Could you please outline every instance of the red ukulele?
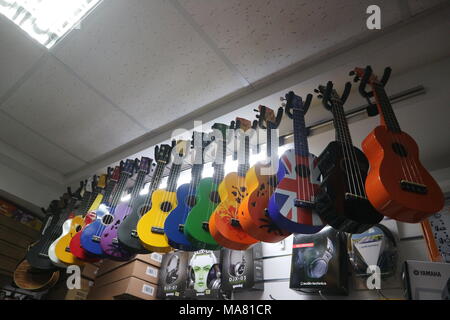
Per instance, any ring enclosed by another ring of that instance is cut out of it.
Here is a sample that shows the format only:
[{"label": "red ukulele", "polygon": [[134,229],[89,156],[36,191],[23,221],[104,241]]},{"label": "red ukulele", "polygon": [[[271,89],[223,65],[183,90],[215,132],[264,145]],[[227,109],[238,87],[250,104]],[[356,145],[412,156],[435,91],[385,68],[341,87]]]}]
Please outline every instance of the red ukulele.
[{"label": "red ukulele", "polygon": [[[440,187],[420,162],[418,147],[415,141],[407,134],[401,130],[398,122],[384,88],[390,75],[391,69],[386,67],[383,77],[380,81],[373,73],[369,65],[366,69],[356,68],[349,74],[356,75],[355,81],[362,80],[359,89],[362,96],[366,98],[372,108],[377,107],[371,111],[380,113],[381,125],[375,128],[365,139],[362,144],[362,148],[370,163],[370,169],[365,184],[368,199],[377,210],[384,215],[403,222],[416,223],[421,221],[442,209],[444,205],[444,197]],[[368,83],[371,87],[371,92],[365,90]],[[375,100],[375,106],[369,101],[372,96]]]}]

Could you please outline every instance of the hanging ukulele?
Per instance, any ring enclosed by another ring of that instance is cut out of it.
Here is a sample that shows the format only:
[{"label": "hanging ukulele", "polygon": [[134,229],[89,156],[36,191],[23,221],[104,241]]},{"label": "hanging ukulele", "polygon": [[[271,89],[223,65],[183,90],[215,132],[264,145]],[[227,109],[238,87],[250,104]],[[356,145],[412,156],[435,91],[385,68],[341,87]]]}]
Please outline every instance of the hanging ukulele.
[{"label": "hanging ukulele", "polygon": [[139,195],[133,203],[132,210],[125,220],[120,225],[118,231],[118,237],[119,243],[130,251],[141,254],[148,253],[148,250],[143,247],[141,243],[136,230],[138,222],[142,215],[149,211],[151,207],[151,200],[153,192],[159,187],[166,166],[170,161],[171,153],[173,146],[166,144],[162,144],[155,147],[154,155],[156,164],[151,180],[148,193],[144,195]]},{"label": "hanging ukulele", "polygon": [[361,233],[382,220],[383,216],[377,212],[368,200],[364,186],[369,164],[364,154],[357,148],[353,146],[343,106],[350,92],[351,84],[346,82],[344,93],[339,97],[330,80],[325,87],[319,85],[319,98],[323,99],[323,104],[326,109],[332,112],[337,141],[331,142],[325,149],[318,158],[318,166],[322,175],[322,181],[320,190],[316,197],[316,209],[323,220],[335,229],[350,233]]},{"label": "hanging ukulele", "polygon": [[214,142],[217,146],[215,158],[213,163],[214,171],[213,177],[203,178],[198,184],[196,193],[197,201],[189,213],[184,226],[184,232],[190,241],[194,246],[202,249],[215,250],[221,248],[209,232],[209,220],[212,213],[215,209],[220,201],[219,195],[217,191],[218,187],[224,176],[224,167],[226,159],[226,152],[228,140],[228,126],[220,123],[216,123],[212,126],[213,132],[213,136]]},{"label": "hanging ukulele", "polygon": [[222,246],[230,249],[239,250],[245,250],[251,245],[259,241],[252,237],[243,230],[239,221],[239,207],[244,197],[248,195],[245,183],[245,176],[249,168],[249,136],[246,131],[256,128],[257,123],[256,120],[252,128],[251,121],[241,118],[236,118],[236,128],[239,136],[244,138],[240,140],[239,161],[238,172],[233,172],[226,175],[218,189],[221,201],[209,219],[209,229],[212,237]]},{"label": "hanging ukulele", "polygon": [[[70,231],[70,225],[71,227],[72,220],[75,216],[76,212],[74,212],[75,207],[78,205],[81,199],[81,194],[84,186],[82,182],[79,188],[74,194],[69,187],[67,192],[70,196],[66,210],[65,214],[67,218],[62,225],[62,229],[60,235],[50,246],[48,250],[48,255],[53,264],[58,267],[62,268],[66,268],[68,266],[64,262],[59,259],[56,250],[57,243]],[[77,264],[83,264],[83,261],[73,261]],[[86,199],[83,200],[86,201]]]},{"label": "hanging ukulele", "polygon": [[278,127],[281,121],[283,114],[283,108],[279,107],[276,117],[273,110],[264,106],[260,105],[256,111],[260,114],[256,116],[259,118],[259,128],[267,130],[267,139],[266,148],[267,161],[263,162],[259,162],[247,171],[245,182],[248,192],[248,196],[244,198],[239,208],[240,216],[240,223],[245,232],[254,238],[266,242],[278,242],[290,235],[290,232],[281,229],[269,218],[268,209],[269,200],[275,190],[277,183],[277,179],[275,174],[271,174],[272,168],[272,155],[278,160],[276,149],[272,150],[273,148],[272,141],[278,140]]},{"label": "hanging ukulele", "polygon": [[48,253],[49,248],[53,241],[59,237],[61,233],[61,229],[62,225],[67,218],[68,213],[64,210],[70,196],[66,193],[59,201],[57,200],[52,201],[47,210],[45,210],[47,217],[40,239],[29,247],[26,255],[26,259],[33,269],[50,270],[57,268],[56,267],[49,258]]},{"label": "hanging ukulele", "polygon": [[85,213],[82,224],[74,227],[69,234],[71,235],[71,239],[69,243],[69,252],[78,259],[87,262],[96,262],[100,260],[100,258],[90,254],[81,247],[81,235],[83,230],[96,219],[95,210],[97,210],[103,199],[108,200],[120,174],[120,167],[114,169],[108,167],[107,174],[100,176],[97,183],[93,182],[90,185],[88,182],[87,186],[91,185],[91,189],[89,189],[91,196],[88,207],[89,208]]},{"label": "hanging ukulele", "polygon": [[314,202],[319,186],[319,181],[320,173],[317,167],[317,160],[315,156],[309,152],[307,137],[307,131],[304,118],[310,106],[312,95],[308,95],[305,102],[291,91],[285,95],[286,103],[286,112],[293,121],[294,137],[294,149],[290,149],[285,152],[280,159],[277,177],[279,182],[276,189],[269,202],[269,215],[273,222],[283,229],[292,232],[306,234],[311,234],[320,231],[324,226],[323,222],[314,210]]},{"label": "hanging ukulele", "polygon": [[191,173],[191,182],[179,186],[177,190],[177,206],[167,217],[164,227],[170,246],[177,249],[185,251],[195,251],[199,249],[191,243],[184,233],[184,226],[188,215],[190,211],[196,204],[196,190],[202,176],[202,172],[204,164],[204,149],[211,143],[211,139],[206,139],[207,134],[199,132],[193,132],[191,146],[194,150],[194,158]]},{"label": "hanging ukulele", "polygon": [[96,216],[96,219],[82,230],[81,235],[81,244],[82,248],[91,254],[102,257],[106,255],[105,254],[100,244],[101,236],[103,232],[109,224],[111,224],[114,219],[114,212],[120,200],[127,181],[134,170],[134,160],[127,159],[125,164],[121,164],[120,176],[111,198],[103,202],[95,212]]},{"label": "hanging ukulele", "polygon": [[172,164],[167,184],[167,188],[165,190],[161,189],[154,191],[151,198],[152,206],[150,210],[142,216],[137,225],[137,233],[142,244],[147,250],[164,253],[171,251],[172,247],[169,245],[167,237],[164,230],[164,224],[168,215],[177,205],[176,193],[177,181],[181,170],[183,158],[187,155],[187,141],[180,141],[176,144],[175,149],[174,161]]},{"label": "hanging ukulele", "polygon": [[[442,209],[444,205],[444,196],[438,184],[423,166],[419,159],[419,152],[417,144],[410,136],[401,130],[397,119],[384,88],[390,75],[391,69],[386,67],[383,77],[380,82],[373,73],[369,65],[366,69],[355,68],[351,75],[357,74],[355,80],[362,79],[359,89],[360,94],[367,99],[371,108],[376,107],[380,115],[381,125],[375,128],[363,141],[362,148],[370,162],[370,169],[365,185],[368,199],[377,210],[384,215],[403,222],[416,223],[421,221]],[[372,92],[366,92],[367,83],[372,87]],[[375,107],[370,101],[370,97],[375,97]]]},{"label": "hanging ukulele", "polygon": [[113,260],[122,261],[130,260],[134,253],[128,250],[118,242],[118,229],[120,225],[130,213],[134,204],[139,196],[139,194],[143,187],[146,175],[149,173],[152,161],[150,158],[142,157],[141,160],[135,158],[135,168],[138,173],[133,189],[131,193],[130,201],[120,202],[114,212],[114,220],[104,231],[101,236],[100,244],[105,254]]}]

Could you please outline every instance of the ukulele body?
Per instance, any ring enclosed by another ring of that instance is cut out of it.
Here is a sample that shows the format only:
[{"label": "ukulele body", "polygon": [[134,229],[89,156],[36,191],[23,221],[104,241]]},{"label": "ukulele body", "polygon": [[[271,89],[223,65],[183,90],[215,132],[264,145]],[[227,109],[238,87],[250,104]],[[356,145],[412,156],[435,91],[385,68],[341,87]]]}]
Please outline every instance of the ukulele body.
[{"label": "ukulele body", "polygon": [[190,210],[196,205],[196,188],[193,188],[191,184],[187,183],[182,185],[178,188],[176,193],[178,205],[176,207],[168,216],[165,222],[164,229],[169,243],[171,247],[185,251],[196,251],[197,249],[189,240],[184,233],[184,225]]},{"label": "ukulele body", "polygon": [[101,204],[95,212],[96,216],[96,219],[85,227],[81,232],[81,237],[80,239],[81,243],[81,247],[85,250],[90,254],[100,257],[104,257],[105,255],[100,243],[102,233],[106,228],[109,222],[113,220],[113,216],[109,213],[109,207],[103,204]]},{"label": "ukulele body", "polygon": [[114,212],[114,219],[106,228],[102,233],[100,241],[100,245],[105,255],[109,258],[113,260],[120,261],[126,261],[131,259],[135,254],[127,249],[119,243],[118,238],[118,229],[120,225],[124,220],[128,216],[132,210],[129,205],[129,202],[120,202]]},{"label": "ukulele body", "polygon": [[[33,268],[41,270],[54,270],[56,267],[49,258],[48,253],[48,247],[50,243],[51,243],[59,237],[61,233],[61,229],[57,232],[54,230],[58,221],[59,217],[58,215],[52,215],[48,218],[46,224],[47,226],[43,234],[39,240],[30,246],[28,250],[26,255],[26,259],[31,266]],[[51,219],[50,222],[48,219]]]},{"label": "ukulele body", "polygon": [[84,229],[89,225],[96,220],[96,212],[88,212],[84,218],[81,230],[80,231],[78,227],[75,234],[72,238],[69,245],[70,251],[76,258],[85,262],[96,262],[100,260],[100,258],[93,255],[86,251],[81,245],[81,236]]},{"label": "ukulele body", "polygon": [[[323,228],[325,224],[314,209],[314,201],[319,188],[319,183],[320,173],[317,167],[317,158],[310,153],[308,157],[304,156],[296,155],[294,149],[290,149],[283,154],[279,161],[277,176],[279,182],[274,192],[269,201],[269,215],[273,222],[283,229],[292,232],[306,234],[311,234],[316,233]],[[298,197],[305,202],[296,206],[296,201]]]},{"label": "ukulele body", "polygon": [[143,195],[138,197],[134,203],[131,213],[125,218],[119,226],[118,231],[118,239],[120,244],[129,251],[138,254],[145,254],[150,252],[144,248],[138,236],[137,231],[137,225],[142,215],[150,210],[151,206],[146,204],[148,195]]},{"label": "ukulele body", "polygon": [[[245,177],[239,176],[235,171],[226,175],[224,179],[219,186],[218,190],[221,201],[211,216],[209,222],[209,228],[211,235],[216,241],[220,245],[227,248],[235,250],[245,250],[251,245],[259,241],[253,238],[243,230],[238,221],[239,215],[239,207],[247,193],[245,185]],[[232,223],[234,219],[237,223],[236,224]]]},{"label": "ukulele body", "polygon": [[80,265],[80,266],[84,265],[84,262],[74,256],[71,252],[70,247],[70,243],[72,239],[78,231],[82,228],[84,224],[84,220],[82,216],[78,215],[71,219],[66,221],[65,224],[70,221],[68,232],[62,235],[57,242],[55,246],[55,253],[58,259],[63,263],[67,265]]},{"label": "ukulele body", "polygon": [[69,233],[71,224],[71,222],[73,218],[69,218],[63,223],[61,235],[51,244],[48,250],[48,254],[49,258],[55,266],[62,268],[66,268],[68,266],[62,262],[58,257],[56,253],[56,247],[57,243],[61,240],[61,238],[65,236]]},{"label": "ukulele body", "polygon": [[168,214],[177,206],[176,192],[171,192],[160,189],[153,192],[152,197],[152,209],[142,216],[137,225],[137,233],[142,244],[145,248],[151,251],[163,253],[171,252],[172,248],[169,244],[167,237],[164,231],[164,224]]},{"label": "ukulele body", "polygon": [[210,250],[216,250],[220,248],[220,245],[214,240],[205,224],[209,222],[210,217],[220,201],[219,193],[217,192],[218,186],[212,177],[201,179],[197,187],[197,203],[190,211],[185,223],[184,232],[191,243],[198,248]]},{"label": "ukulele body", "polygon": [[276,187],[276,176],[267,174],[270,170],[270,164],[257,163],[256,165],[250,168],[245,177],[245,183],[248,193],[239,207],[239,221],[244,231],[254,238],[266,242],[278,242],[289,236],[291,233],[285,230],[280,229],[270,218],[268,213],[268,209],[269,200]]},{"label": "ukulele body", "polygon": [[[444,196],[438,184],[423,166],[419,159],[419,151],[416,142],[405,132],[395,133],[388,131],[385,126],[378,126],[366,137],[362,144],[362,148],[370,163],[370,168],[366,183],[366,190],[368,199],[377,210],[384,215],[397,220],[410,223],[416,223],[441,210],[444,205]],[[411,185],[411,187],[418,192],[404,190],[400,184],[401,180],[413,180],[426,186],[426,194]]]},{"label": "ukulele body", "polygon": [[[337,230],[352,233],[362,233],[383,219],[382,215],[376,211],[367,198],[349,196],[352,192],[351,187],[352,176],[346,172],[345,159],[342,149],[342,143],[335,141],[329,144],[321,154],[318,159],[318,166],[323,177],[320,189],[316,197],[315,206],[316,210],[324,221]],[[369,165],[368,161],[364,154],[358,148],[351,146],[353,150],[359,169],[356,174],[361,176],[363,182],[365,181]]]}]

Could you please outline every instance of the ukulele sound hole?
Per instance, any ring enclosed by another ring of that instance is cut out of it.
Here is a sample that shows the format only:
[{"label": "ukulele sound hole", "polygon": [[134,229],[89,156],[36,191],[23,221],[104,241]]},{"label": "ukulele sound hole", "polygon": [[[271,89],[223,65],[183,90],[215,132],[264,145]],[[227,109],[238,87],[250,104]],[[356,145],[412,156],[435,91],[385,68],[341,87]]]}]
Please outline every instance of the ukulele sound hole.
[{"label": "ukulele sound hole", "polygon": [[106,225],[108,225],[112,223],[114,219],[114,217],[112,215],[108,214],[109,215],[105,215],[102,219],[102,223]]},{"label": "ukulele sound hole", "polygon": [[186,200],[186,205],[190,207],[191,207],[195,206],[196,202],[196,200],[195,196],[188,196]]},{"label": "ukulele sound hole", "polygon": [[76,232],[80,232],[82,228],[82,226],[81,225],[77,225],[75,229]]},{"label": "ukulele sound hole", "polygon": [[301,177],[306,178],[310,176],[310,170],[307,166],[303,165],[297,165],[296,168],[297,175],[299,175]]},{"label": "ukulele sound hole", "polygon": [[396,142],[392,144],[392,148],[395,153],[401,157],[407,157],[408,154],[406,148],[401,144]]},{"label": "ukulele sound hole", "polygon": [[171,211],[172,207],[172,204],[170,202],[166,201],[161,204],[160,208],[163,212],[167,212]]},{"label": "ukulele sound hole", "polygon": [[214,203],[219,203],[220,201],[220,197],[218,192],[216,191],[214,191],[210,193],[210,201]]}]

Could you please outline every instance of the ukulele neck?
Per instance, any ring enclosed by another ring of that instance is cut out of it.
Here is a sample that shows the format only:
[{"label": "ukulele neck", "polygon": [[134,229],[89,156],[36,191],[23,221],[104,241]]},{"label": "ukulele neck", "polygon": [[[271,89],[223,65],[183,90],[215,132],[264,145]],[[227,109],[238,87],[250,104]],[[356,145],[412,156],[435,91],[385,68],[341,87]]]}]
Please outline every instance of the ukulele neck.
[{"label": "ukulele neck", "polygon": [[307,138],[307,132],[305,124],[304,114],[298,108],[294,108],[293,111],[294,134],[294,149],[296,155],[305,157],[309,156],[309,150]]},{"label": "ukulele neck", "polygon": [[342,103],[337,101],[333,101],[332,104],[333,121],[335,129],[336,135],[336,140],[340,142],[349,146],[353,146],[352,140],[349,129]]},{"label": "ukulele neck", "polygon": [[394,133],[400,133],[401,131],[400,127],[395,114],[393,110],[392,106],[384,88],[380,83],[373,83],[372,86],[378,110],[381,115],[381,124],[385,126],[390,131]]}]

